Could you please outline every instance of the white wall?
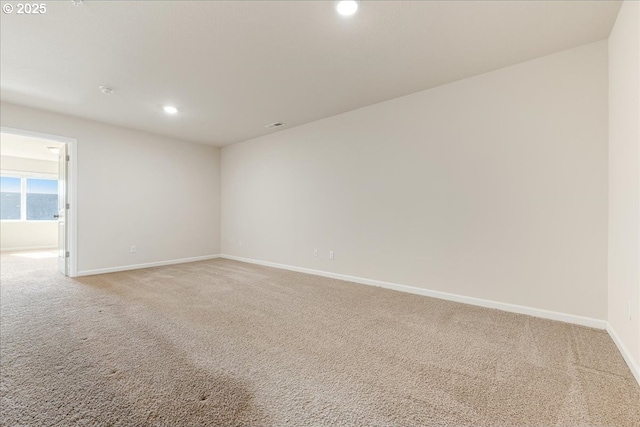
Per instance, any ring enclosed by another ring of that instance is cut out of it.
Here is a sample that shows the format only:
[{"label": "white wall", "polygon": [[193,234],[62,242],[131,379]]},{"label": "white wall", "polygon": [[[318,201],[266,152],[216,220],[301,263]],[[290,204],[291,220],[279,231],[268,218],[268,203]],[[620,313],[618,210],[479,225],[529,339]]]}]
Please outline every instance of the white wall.
[{"label": "white wall", "polygon": [[[53,248],[57,246],[58,237],[57,227],[57,223],[53,221],[0,221],[0,250],[5,251],[15,251],[40,248]],[[0,169],[3,173],[10,171],[15,172],[38,173],[44,173],[56,175],[58,166],[56,162],[47,161],[6,156],[0,156]]]},{"label": "white wall", "polygon": [[58,240],[57,223],[52,221],[34,221],[30,222],[22,221],[14,221],[8,222],[2,221],[0,224],[0,247],[2,251],[16,251],[37,249],[56,248]]},{"label": "white wall", "polygon": [[[601,41],[234,145],[222,148],[222,250],[224,254],[343,274],[600,319],[607,317],[607,42]],[[335,261],[328,260],[328,250],[335,250]],[[314,247],[321,249],[318,259],[313,256]]]},{"label": "white wall", "polygon": [[[72,117],[5,103],[0,105],[2,126],[68,137],[77,139],[78,239],[78,273],[102,269],[212,255],[219,254],[219,231],[220,149],[210,146],[180,141]],[[137,245],[137,254],[129,254],[130,245]]]},{"label": "white wall", "polygon": [[[636,376],[640,373],[640,105],[640,3],[633,1],[624,1],[609,40],[609,252],[608,319],[610,327],[626,349],[627,354],[635,364]],[[628,317],[628,304],[631,304],[631,321]]]},{"label": "white wall", "polygon": [[29,172],[44,173],[53,175],[57,177],[58,171],[58,163],[56,162],[36,159],[31,159],[7,156],[0,156],[0,169],[3,171],[8,171]]}]

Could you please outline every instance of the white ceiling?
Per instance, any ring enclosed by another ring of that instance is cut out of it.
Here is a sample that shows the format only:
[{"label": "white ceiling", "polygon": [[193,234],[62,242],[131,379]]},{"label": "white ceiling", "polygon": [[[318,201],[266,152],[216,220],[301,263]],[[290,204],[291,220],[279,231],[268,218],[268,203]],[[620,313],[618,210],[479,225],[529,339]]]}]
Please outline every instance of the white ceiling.
[{"label": "white ceiling", "polygon": [[11,134],[2,133],[0,136],[0,155],[4,156],[51,161],[58,162],[58,156],[50,151],[47,147],[59,147],[64,144],[58,142],[30,137],[19,136]]},{"label": "white ceiling", "polygon": [[[346,19],[335,14],[333,1],[140,1],[102,2],[86,0],[82,6],[74,6],[71,1],[47,2],[47,13],[37,16],[1,14],[1,98],[5,101],[55,111],[178,138],[220,146],[275,132],[263,126],[276,121],[285,122],[287,128],[608,37],[621,3],[614,1],[362,1],[357,15]],[[168,117],[160,108],[167,102],[180,108],[178,116]],[[109,97],[99,92],[98,85],[112,85],[117,91]]]}]

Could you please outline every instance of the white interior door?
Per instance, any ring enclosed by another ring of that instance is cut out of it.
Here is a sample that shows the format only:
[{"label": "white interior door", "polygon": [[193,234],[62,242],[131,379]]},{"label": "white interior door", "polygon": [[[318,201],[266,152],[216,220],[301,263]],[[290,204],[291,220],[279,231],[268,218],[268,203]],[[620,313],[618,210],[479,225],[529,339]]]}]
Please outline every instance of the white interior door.
[{"label": "white interior door", "polygon": [[58,189],[58,211],[56,216],[58,223],[58,270],[65,275],[69,276],[69,262],[67,230],[68,204],[67,190],[68,164],[68,155],[67,144],[63,144],[60,148],[59,152]]}]

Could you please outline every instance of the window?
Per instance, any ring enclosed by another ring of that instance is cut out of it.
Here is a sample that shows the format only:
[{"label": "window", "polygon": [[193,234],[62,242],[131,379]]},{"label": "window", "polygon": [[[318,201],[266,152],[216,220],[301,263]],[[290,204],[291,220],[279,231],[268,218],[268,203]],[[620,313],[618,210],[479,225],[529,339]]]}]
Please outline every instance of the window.
[{"label": "window", "polygon": [[57,180],[45,179],[38,179],[26,178],[26,218],[28,221],[33,220],[53,220],[58,210],[58,184]]},{"label": "window", "polygon": [[0,176],[1,188],[1,220],[52,221],[58,210],[58,181],[54,179],[27,177],[20,177]]},{"label": "window", "polygon": [[19,178],[2,176],[0,179],[0,220],[21,220],[21,179]]}]

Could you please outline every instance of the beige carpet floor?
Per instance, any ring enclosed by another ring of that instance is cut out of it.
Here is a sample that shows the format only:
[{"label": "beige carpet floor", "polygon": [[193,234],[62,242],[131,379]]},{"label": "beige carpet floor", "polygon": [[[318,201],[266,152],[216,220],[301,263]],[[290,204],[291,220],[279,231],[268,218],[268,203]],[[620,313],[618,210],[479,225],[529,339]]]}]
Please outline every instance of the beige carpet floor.
[{"label": "beige carpet floor", "polygon": [[284,426],[640,426],[640,389],[609,336],[603,331],[345,282],[225,260],[215,260],[74,279],[65,278],[55,271],[55,259],[33,260],[4,254],[1,259],[0,422],[3,426]]}]

